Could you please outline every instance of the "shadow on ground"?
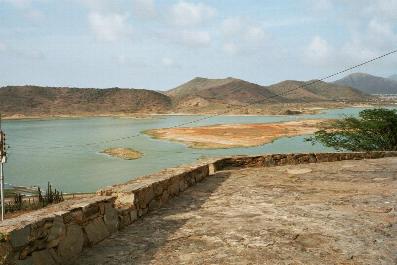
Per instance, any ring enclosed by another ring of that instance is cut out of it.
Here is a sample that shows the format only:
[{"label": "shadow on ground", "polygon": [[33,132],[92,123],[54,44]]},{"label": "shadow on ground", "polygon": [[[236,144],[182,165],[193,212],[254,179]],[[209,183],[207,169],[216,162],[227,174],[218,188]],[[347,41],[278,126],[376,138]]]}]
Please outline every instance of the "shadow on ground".
[{"label": "shadow on ground", "polygon": [[141,219],[117,233],[112,235],[99,244],[90,249],[85,250],[80,258],[73,264],[77,265],[124,264],[150,264],[157,251],[165,244],[174,240],[180,240],[182,237],[173,237],[174,233],[179,229],[184,226],[189,219],[192,218],[192,213],[198,210],[204,205],[207,200],[230,175],[228,172],[218,172],[192,187],[171,200],[160,209],[153,211]]}]

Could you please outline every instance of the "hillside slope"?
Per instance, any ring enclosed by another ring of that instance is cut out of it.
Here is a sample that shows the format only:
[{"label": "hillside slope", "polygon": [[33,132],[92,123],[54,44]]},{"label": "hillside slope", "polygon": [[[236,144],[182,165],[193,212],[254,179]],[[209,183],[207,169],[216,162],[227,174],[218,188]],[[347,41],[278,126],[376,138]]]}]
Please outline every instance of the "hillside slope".
[{"label": "hillside slope", "polygon": [[167,95],[171,96],[176,103],[182,103],[188,101],[199,100],[203,100],[214,103],[233,104],[250,103],[268,98],[270,102],[279,102],[281,99],[275,99],[274,94],[265,87],[239,79],[229,77],[225,79],[216,79],[196,78],[178,87],[167,92]]},{"label": "hillside slope", "polygon": [[235,78],[215,79],[196,78],[166,93],[171,97],[177,105],[189,105],[185,102],[191,102],[200,105],[212,103],[233,104],[241,104],[263,101],[263,103],[313,102],[328,101],[347,100],[356,101],[368,99],[368,95],[351,87],[323,82],[322,81],[312,85],[305,85],[313,81],[306,82],[290,80],[281,82],[270,86],[263,86]]},{"label": "hillside slope", "polygon": [[397,81],[397,74],[395,74],[390,76],[389,75],[388,79],[393,79],[391,80]]},{"label": "hillside slope", "polygon": [[117,88],[105,89],[58,88],[52,87],[24,86],[9,86],[0,88],[0,110],[3,114],[8,115],[38,116],[43,115],[69,115],[92,114],[131,113],[153,113],[164,112],[170,109],[172,104],[169,97],[155,91],[139,89],[121,89]]},{"label": "hillside slope", "polygon": [[368,94],[397,94],[397,81],[387,78],[380,77],[367,74],[363,73],[354,73],[345,77],[334,82],[335,84],[349,86],[357,89]]}]

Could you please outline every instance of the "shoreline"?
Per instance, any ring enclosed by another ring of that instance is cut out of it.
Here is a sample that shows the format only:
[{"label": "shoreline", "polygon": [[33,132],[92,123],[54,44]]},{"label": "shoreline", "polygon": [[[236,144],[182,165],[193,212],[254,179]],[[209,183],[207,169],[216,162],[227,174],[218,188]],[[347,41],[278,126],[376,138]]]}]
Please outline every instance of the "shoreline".
[{"label": "shoreline", "polygon": [[[1,120],[8,121],[37,121],[60,120],[72,120],[92,118],[109,118],[142,119],[146,119],[158,117],[173,116],[203,116],[218,115],[217,113],[196,113],[174,112],[168,113],[120,113],[86,114],[66,115],[62,114],[56,115],[34,115],[30,116],[26,115],[19,115],[19,114],[8,116],[3,116]],[[269,116],[275,116],[273,117],[282,116],[294,116],[311,115],[334,109],[355,108],[393,107],[396,107],[396,105],[390,104],[381,105],[369,104],[355,104],[357,105],[339,106],[311,107],[307,107],[306,110],[299,114],[273,114],[269,113],[247,114],[240,114],[230,113],[220,114],[218,116],[241,117]]]}]

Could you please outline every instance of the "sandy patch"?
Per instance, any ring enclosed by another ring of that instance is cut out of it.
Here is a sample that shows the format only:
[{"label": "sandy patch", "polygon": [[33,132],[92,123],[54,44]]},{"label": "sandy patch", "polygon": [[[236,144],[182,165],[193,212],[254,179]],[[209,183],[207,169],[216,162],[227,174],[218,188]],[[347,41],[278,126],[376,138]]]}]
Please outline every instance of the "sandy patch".
[{"label": "sandy patch", "polygon": [[146,132],[149,135],[155,138],[171,140],[184,143],[193,148],[201,148],[206,149],[217,148],[250,147],[262,145],[271,142],[280,137],[290,137],[300,135],[311,134],[318,130],[318,124],[325,120],[303,120],[301,121],[294,121],[279,123],[234,124],[216,125],[211,126],[174,128],[153,129]]},{"label": "sandy patch", "polygon": [[141,152],[134,150],[130,148],[108,148],[101,152],[108,155],[126,160],[132,160],[139,159],[143,155]]}]

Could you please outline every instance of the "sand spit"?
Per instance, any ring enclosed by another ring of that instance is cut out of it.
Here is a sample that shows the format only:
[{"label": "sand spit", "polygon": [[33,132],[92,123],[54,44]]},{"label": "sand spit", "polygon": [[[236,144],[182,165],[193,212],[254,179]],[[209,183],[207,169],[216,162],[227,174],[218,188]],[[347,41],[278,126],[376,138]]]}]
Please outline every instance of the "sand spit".
[{"label": "sand spit", "polygon": [[230,124],[183,128],[172,128],[154,129],[145,132],[155,138],[175,141],[184,143],[193,148],[211,149],[216,148],[250,147],[262,145],[271,142],[280,137],[290,137],[300,135],[311,134],[318,130],[318,125],[325,120],[302,120],[298,121],[293,121],[278,123],[235,124]]}]

